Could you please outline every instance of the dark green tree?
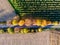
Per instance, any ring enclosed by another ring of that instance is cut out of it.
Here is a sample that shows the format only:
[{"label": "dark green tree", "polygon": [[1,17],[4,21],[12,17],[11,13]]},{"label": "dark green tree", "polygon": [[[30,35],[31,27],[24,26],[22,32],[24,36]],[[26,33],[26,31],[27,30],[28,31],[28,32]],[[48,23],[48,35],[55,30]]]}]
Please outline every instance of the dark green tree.
[{"label": "dark green tree", "polygon": [[[58,20],[59,22],[60,18],[59,19],[60,15],[59,17],[60,13],[58,12],[60,12],[60,8],[55,7],[58,6],[59,6],[59,2],[52,0],[9,0],[9,1],[12,5],[16,12],[16,13],[22,17],[27,16],[25,17],[30,17],[30,16],[34,18],[37,18],[35,17],[42,19],[50,20],[53,21]],[[56,2],[58,3],[55,3]]]}]

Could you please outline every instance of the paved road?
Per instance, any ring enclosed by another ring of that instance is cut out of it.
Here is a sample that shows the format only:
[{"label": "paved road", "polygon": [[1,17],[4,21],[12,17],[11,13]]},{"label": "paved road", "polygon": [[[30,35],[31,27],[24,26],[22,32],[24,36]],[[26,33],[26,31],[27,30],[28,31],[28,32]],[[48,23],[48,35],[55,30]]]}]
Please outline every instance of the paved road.
[{"label": "paved road", "polygon": [[8,1],[9,0],[0,0],[0,21],[3,20],[5,20],[10,19],[16,15],[13,8],[12,7]]},{"label": "paved road", "polygon": [[48,32],[44,32],[34,33],[22,34],[0,34],[0,45],[49,45],[49,32],[47,31]]},{"label": "paved road", "polygon": [[51,31],[46,31],[34,33],[22,34],[7,34],[9,33],[0,34],[0,45],[60,45],[60,32],[58,31],[53,31],[55,30]]}]

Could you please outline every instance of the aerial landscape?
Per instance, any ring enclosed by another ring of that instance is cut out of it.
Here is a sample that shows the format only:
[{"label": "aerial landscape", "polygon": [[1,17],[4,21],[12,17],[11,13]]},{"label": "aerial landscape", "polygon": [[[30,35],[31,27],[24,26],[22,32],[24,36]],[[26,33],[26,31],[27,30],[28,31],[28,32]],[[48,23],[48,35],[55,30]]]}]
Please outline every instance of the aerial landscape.
[{"label": "aerial landscape", "polygon": [[60,0],[0,0],[0,45],[60,45]]}]

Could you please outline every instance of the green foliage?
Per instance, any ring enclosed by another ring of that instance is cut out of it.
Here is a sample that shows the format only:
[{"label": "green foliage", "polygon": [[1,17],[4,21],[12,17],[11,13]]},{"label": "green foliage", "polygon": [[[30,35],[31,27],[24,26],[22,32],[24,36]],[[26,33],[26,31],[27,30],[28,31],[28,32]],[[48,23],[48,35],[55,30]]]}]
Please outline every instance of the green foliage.
[{"label": "green foliage", "polygon": [[[21,15],[25,13],[25,14],[28,14],[28,17],[31,17],[29,16],[30,13],[32,15],[32,17],[37,17],[41,19],[52,20],[53,21],[57,20],[58,21],[60,20],[60,16],[59,16],[60,14],[59,13],[60,13],[60,11],[57,11],[57,10],[60,10],[60,6],[59,5],[60,3],[57,2],[56,4],[56,0],[55,0],[55,3],[54,0],[35,0],[34,2],[33,0],[8,0],[11,4],[15,10],[15,11],[19,16],[23,17],[24,15]],[[48,12],[47,10],[49,10]],[[51,11],[50,11],[51,10]],[[54,10],[54,11],[53,10]],[[56,12],[55,12],[56,11]],[[52,12],[52,13],[51,13]]]}]

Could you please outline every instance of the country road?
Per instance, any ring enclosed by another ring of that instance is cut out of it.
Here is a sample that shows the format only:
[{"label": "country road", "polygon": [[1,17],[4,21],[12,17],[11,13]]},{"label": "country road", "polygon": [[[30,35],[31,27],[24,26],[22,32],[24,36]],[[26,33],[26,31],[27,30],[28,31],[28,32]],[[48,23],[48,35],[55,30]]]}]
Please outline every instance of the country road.
[{"label": "country road", "polygon": [[4,34],[0,34],[0,45],[49,45],[50,41],[49,43],[49,32],[48,31],[46,32],[33,33],[21,34],[6,34],[8,33]]},{"label": "country road", "polygon": [[59,31],[55,31],[53,30],[51,31],[46,31],[34,33],[30,33],[22,34],[21,33],[17,34],[10,34],[6,33],[0,34],[0,45],[60,45],[60,32]]}]

